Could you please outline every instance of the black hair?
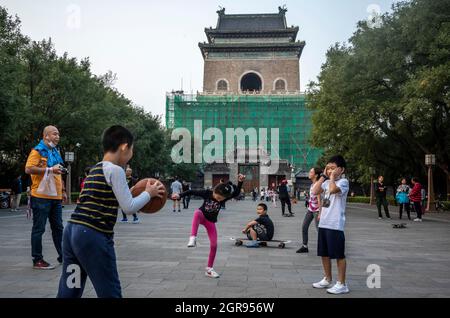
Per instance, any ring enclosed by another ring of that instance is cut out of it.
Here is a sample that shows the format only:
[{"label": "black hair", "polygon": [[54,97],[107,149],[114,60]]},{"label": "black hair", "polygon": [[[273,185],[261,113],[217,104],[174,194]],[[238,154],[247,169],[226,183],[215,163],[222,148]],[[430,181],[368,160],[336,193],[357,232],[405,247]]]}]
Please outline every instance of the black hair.
[{"label": "black hair", "polygon": [[233,195],[235,188],[235,186],[231,183],[233,182],[227,182],[225,183],[220,183],[215,186],[213,192],[222,196],[227,199],[228,198],[229,198]]},{"label": "black hair", "polygon": [[323,172],[321,168],[318,167],[314,167],[313,170],[314,170],[314,174],[317,176],[318,176]]},{"label": "black hair", "polygon": [[413,177],[412,180],[413,181],[417,183],[419,183],[419,178],[415,177]]},{"label": "black hair", "polygon": [[114,125],[106,129],[103,133],[102,140],[103,150],[106,154],[106,152],[116,152],[121,144],[128,144],[128,147],[131,147],[133,144],[134,138],[132,134],[129,130],[122,126],[118,125]]},{"label": "black hair", "polygon": [[334,163],[338,166],[336,167],[346,168],[346,162],[342,155],[335,155],[329,159],[327,163]]},{"label": "black hair", "polygon": [[263,203],[260,203],[256,206],[261,207],[265,210],[263,211],[266,211],[267,213],[268,209],[267,205]]}]

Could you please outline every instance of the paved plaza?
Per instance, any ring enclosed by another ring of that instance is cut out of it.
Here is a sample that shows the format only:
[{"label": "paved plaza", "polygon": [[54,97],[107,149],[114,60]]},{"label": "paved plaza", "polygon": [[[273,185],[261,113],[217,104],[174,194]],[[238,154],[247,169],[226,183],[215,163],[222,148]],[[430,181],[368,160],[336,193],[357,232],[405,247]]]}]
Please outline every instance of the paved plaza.
[{"label": "paved plaza", "polygon": [[[142,224],[117,224],[115,228],[115,242],[119,273],[124,297],[366,297],[450,297],[450,213],[425,214],[423,224],[406,221],[407,229],[393,229],[391,224],[397,222],[398,214],[394,212],[392,221],[378,219],[375,207],[361,204],[349,204],[347,211],[346,236],[346,255],[348,259],[347,282],[352,293],[338,296],[329,295],[323,290],[312,289],[311,284],[323,277],[320,258],[316,256],[317,238],[313,223],[310,228],[310,255],[295,254],[299,244],[301,223],[305,212],[304,202],[294,205],[295,218],[282,218],[280,208],[269,207],[269,214],[275,222],[275,238],[293,240],[292,244],[283,249],[272,247],[253,249],[234,246],[230,236],[241,236],[240,231],[249,220],[255,217],[255,203],[249,200],[227,203],[227,209],[221,212],[218,224],[218,251],[214,268],[221,276],[218,280],[203,276],[210,246],[204,228],[200,227],[198,244],[196,248],[186,248],[190,233],[191,221],[194,209],[200,206],[201,201],[192,200],[189,209],[173,214],[170,201],[161,212],[153,215],[140,214]],[[56,297],[61,267],[51,271],[32,270],[30,239],[32,221],[26,218],[24,210],[15,213],[0,209],[0,297]],[[369,275],[366,271],[369,264],[378,264],[381,269],[381,288],[368,289],[366,282]],[[43,238],[44,254],[46,260],[55,264],[57,255],[52,243],[49,224]],[[83,297],[97,297],[89,281]],[[66,206],[63,213],[64,222],[68,219],[74,206]],[[336,279],[336,265],[333,261],[333,272]]]}]

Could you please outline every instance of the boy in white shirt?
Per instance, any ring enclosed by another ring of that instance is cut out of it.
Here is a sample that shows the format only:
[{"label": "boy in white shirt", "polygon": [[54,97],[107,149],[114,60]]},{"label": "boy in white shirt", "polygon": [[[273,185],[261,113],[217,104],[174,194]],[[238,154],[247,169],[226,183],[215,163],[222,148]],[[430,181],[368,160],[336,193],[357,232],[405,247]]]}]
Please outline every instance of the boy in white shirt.
[{"label": "boy in white shirt", "polygon": [[[345,241],[344,229],[346,201],[349,189],[349,182],[343,175],[346,166],[346,162],[342,156],[338,155],[330,159],[319,179],[313,187],[311,192],[315,195],[321,194],[323,198],[321,211],[319,215],[318,252],[318,256],[322,256],[322,262],[325,274],[325,276],[320,282],[312,284],[314,288],[328,288],[327,292],[333,294],[339,294],[348,293],[349,290],[345,282],[346,274]],[[335,285],[331,287],[332,278],[331,263],[331,259],[337,259],[338,279]]]}]

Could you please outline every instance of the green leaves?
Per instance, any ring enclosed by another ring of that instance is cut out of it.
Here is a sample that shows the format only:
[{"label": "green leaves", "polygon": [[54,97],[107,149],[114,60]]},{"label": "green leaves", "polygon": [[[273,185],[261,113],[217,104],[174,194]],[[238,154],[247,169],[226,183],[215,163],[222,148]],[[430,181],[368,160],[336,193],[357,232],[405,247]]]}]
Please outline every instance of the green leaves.
[{"label": "green leaves", "polygon": [[367,170],[370,165],[377,169],[377,173],[386,173],[388,183],[394,181],[402,176],[425,175],[424,157],[425,153],[436,153],[439,172],[445,174],[449,184],[450,139],[449,114],[450,54],[450,34],[449,30],[450,12],[450,3],[446,1],[434,1],[416,0],[395,4],[393,13],[384,15],[382,26],[372,29],[364,22],[360,22],[348,45],[336,44],[327,51],[327,58],[317,82],[310,83],[308,97],[309,107],[316,110],[313,120],[314,126],[312,137],[313,145],[327,149],[325,155],[339,152],[343,154],[353,166],[349,170],[356,180],[367,182]]},{"label": "green leaves", "polygon": [[28,153],[41,137],[44,126],[52,124],[57,126],[61,134],[61,146],[63,151],[76,151],[76,160],[72,165],[73,177],[72,184],[78,184],[77,176],[82,176],[85,168],[94,164],[102,159],[101,138],[103,130],[114,124],[120,124],[130,129],[135,136],[134,157],[131,164],[136,174],[141,177],[153,176],[157,173],[162,176],[174,169],[170,157],[170,140],[159,116],[155,116],[136,106],[113,87],[116,77],[111,71],[99,77],[91,73],[89,58],[80,61],[65,54],[58,56],[51,40],[32,41],[21,34],[19,19],[11,17],[4,8],[0,6],[0,177],[4,186],[8,186],[8,180],[23,172]]}]

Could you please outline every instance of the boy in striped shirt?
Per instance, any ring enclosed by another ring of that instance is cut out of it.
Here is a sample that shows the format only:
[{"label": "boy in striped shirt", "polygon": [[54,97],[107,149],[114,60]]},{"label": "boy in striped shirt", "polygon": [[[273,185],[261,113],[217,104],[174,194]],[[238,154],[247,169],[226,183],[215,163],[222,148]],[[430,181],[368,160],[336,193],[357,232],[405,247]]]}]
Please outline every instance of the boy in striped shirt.
[{"label": "boy in striped shirt", "polygon": [[105,130],[103,137],[103,145],[104,155],[103,160],[95,165],[90,171],[86,179],[76,208],[64,230],[63,239],[63,267],[57,298],[77,298],[82,296],[87,277],[91,280],[98,297],[105,298],[122,298],[120,282],[117,269],[113,237],[113,232],[119,206],[127,214],[132,214],[138,211],[154,197],[162,197],[164,192],[163,185],[159,182],[152,185],[147,182],[146,189],[138,196],[133,198],[127,183],[125,173],[123,168],[133,156],[133,137],[130,131],[121,126],[113,126]]}]

